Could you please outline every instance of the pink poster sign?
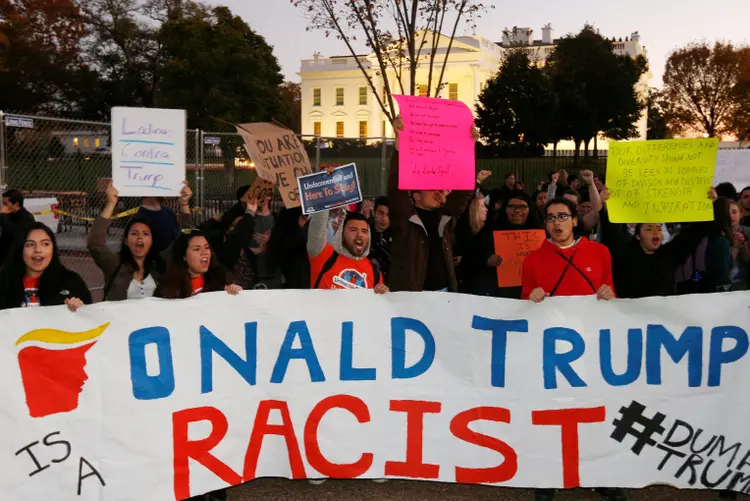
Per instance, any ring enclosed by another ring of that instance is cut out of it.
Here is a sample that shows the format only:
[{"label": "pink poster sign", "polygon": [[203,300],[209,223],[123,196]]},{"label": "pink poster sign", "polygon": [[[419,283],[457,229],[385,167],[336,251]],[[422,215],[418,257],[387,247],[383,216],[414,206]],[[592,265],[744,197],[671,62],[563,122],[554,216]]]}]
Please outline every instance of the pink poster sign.
[{"label": "pink poster sign", "polygon": [[475,165],[475,142],[471,134],[474,118],[470,109],[463,103],[458,101],[414,96],[394,95],[400,109],[400,114],[404,122],[404,129],[399,136],[399,189],[405,190],[432,189],[446,189],[469,190],[474,189],[476,180]]}]

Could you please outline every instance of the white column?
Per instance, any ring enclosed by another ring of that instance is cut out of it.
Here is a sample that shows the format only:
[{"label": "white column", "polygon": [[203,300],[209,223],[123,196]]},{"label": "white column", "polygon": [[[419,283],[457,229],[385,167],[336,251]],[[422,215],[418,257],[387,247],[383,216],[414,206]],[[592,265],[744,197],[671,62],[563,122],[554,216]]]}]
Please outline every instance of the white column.
[{"label": "white column", "polygon": [[382,111],[378,103],[378,97],[382,97],[380,78],[375,72],[373,72],[371,78],[373,86],[375,90],[375,95],[372,96],[370,103],[372,116],[370,122],[368,133],[369,136],[373,137],[381,135],[381,131]]},{"label": "white column", "polygon": [[473,108],[473,103],[477,100],[481,91],[481,84],[480,67],[478,63],[471,64],[473,74],[473,78],[474,92],[472,106]]}]

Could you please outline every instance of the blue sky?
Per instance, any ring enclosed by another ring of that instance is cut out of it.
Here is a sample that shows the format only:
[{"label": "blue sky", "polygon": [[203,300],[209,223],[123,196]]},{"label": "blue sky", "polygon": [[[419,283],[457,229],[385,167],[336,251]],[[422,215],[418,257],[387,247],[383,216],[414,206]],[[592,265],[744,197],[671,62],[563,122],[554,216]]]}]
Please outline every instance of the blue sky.
[{"label": "blue sky", "polygon": [[[494,41],[501,40],[503,28],[515,26],[533,28],[535,38],[541,38],[541,26],[551,22],[557,37],[579,30],[586,22],[593,24],[607,37],[624,37],[635,31],[639,31],[642,42],[647,48],[654,77],[652,85],[659,85],[667,56],[672,49],[694,41],[709,41],[722,40],[750,44],[750,0],[729,0],[708,2],[703,0],[552,0],[514,1],[484,0],[485,4],[494,4],[495,8],[487,11],[478,24],[476,33]],[[301,59],[310,59],[315,50],[326,56],[346,55],[347,51],[342,42],[333,38],[327,39],[322,32],[305,32],[307,23],[301,10],[293,6],[289,0],[214,0],[209,3],[227,5],[271,44],[287,79],[296,81]],[[473,34],[465,30],[462,34]]]}]

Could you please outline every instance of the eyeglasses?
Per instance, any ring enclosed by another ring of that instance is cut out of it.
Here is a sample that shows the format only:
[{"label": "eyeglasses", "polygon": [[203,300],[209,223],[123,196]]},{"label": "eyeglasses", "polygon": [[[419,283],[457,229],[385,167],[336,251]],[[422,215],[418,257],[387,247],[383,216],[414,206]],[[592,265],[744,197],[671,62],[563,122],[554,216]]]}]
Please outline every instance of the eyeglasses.
[{"label": "eyeglasses", "polygon": [[567,213],[561,213],[556,215],[550,214],[545,217],[545,222],[547,223],[564,222],[568,221],[572,216],[571,214]]},{"label": "eyeglasses", "polygon": [[529,206],[524,204],[511,204],[506,206],[507,209],[511,211],[516,211],[520,212],[529,209]]}]

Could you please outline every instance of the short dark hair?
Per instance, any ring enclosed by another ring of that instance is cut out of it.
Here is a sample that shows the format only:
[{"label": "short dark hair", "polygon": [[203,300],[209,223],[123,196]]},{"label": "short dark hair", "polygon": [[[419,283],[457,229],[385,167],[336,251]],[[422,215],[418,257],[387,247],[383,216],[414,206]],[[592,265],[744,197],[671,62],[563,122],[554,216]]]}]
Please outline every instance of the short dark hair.
[{"label": "short dark hair", "polygon": [[237,189],[236,194],[236,198],[239,202],[240,201],[250,189],[252,185],[242,185]]},{"label": "short dark hair", "polygon": [[575,196],[579,204],[582,202],[582,198],[581,193],[576,190],[572,188],[568,188],[562,191],[561,197],[563,197],[566,195],[571,195]]},{"label": "short dark hair", "polygon": [[347,212],[343,225],[343,227],[347,227],[345,226],[351,221],[362,221],[367,222],[367,218],[362,214],[358,212]]},{"label": "short dark hair", "polygon": [[750,186],[747,186],[741,190],[740,195],[741,197],[743,193],[744,195],[744,192],[750,190]]},{"label": "short dark hair", "polygon": [[509,177],[514,176],[515,178],[515,173],[513,172],[508,172],[510,173],[506,173],[505,177],[506,181]]},{"label": "short dark hair", "polygon": [[375,199],[374,204],[373,210],[377,210],[377,208],[381,206],[385,206],[388,207],[388,198],[385,196],[380,196]]},{"label": "short dark hair", "polygon": [[9,189],[2,194],[3,198],[8,198],[11,204],[17,204],[21,207],[23,207],[24,201],[24,196],[19,190],[15,189]]},{"label": "short dark hair", "polygon": [[572,184],[573,182],[574,181],[579,179],[577,175],[573,174],[568,176],[568,184]]},{"label": "short dark hair", "polygon": [[555,205],[565,205],[569,210],[573,218],[574,217],[578,217],[576,205],[571,201],[565,198],[561,197],[557,197],[548,201],[545,206],[544,215],[546,216],[548,212],[550,206]]},{"label": "short dark hair", "polygon": [[722,182],[715,187],[716,192],[719,197],[723,197],[731,199],[737,199],[738,195],[737,191],[733,184],[729,182]]}]

